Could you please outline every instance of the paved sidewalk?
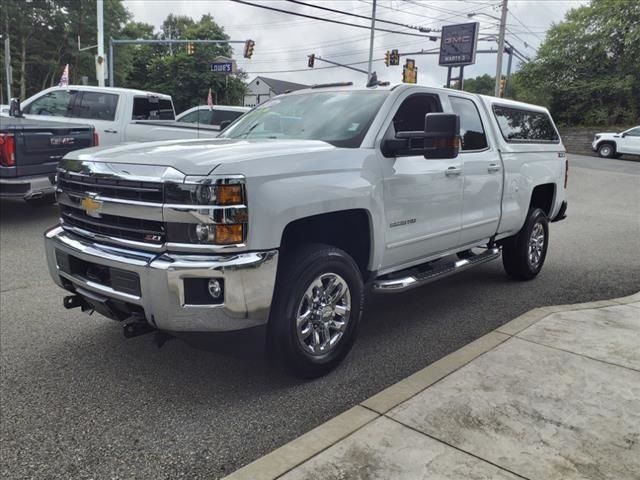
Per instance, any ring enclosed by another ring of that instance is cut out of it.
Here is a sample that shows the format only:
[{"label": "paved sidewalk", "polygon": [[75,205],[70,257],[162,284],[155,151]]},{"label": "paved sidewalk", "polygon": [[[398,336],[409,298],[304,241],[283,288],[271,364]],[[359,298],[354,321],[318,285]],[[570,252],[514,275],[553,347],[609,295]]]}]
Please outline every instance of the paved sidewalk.
[{"label": "paved sidewalk", "polygon": [[228,480],[281,478],[288,480],[311,479],[498,479],[562,480],[585,479],[640,480],[640,292],[629,297],[585,304],[538,308],[525,314],[372,397],[346,412],[229,476]]}]

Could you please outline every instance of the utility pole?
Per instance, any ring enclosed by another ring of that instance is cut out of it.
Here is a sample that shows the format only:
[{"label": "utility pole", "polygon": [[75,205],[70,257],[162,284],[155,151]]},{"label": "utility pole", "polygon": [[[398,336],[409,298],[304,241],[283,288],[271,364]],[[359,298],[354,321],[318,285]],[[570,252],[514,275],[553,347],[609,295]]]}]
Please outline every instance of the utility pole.
[{"label": "utility pole", "polygon": [[371,24],[370,45],[369,51],[368,70],[368,82],[371,78],[372,72],[373,50],[374,43],[375,23],[376,4],[376,0],[373,0],[372,9],[372,20]]},{"label": "utility pole", "polygon": [[494,95],[495,97],[499,97],[500,89],[500,82],[502,75],[502,63],[504,51],[505,39],[505,34],[507,17],[508,9],[507,5],[509,0],[503,0],[502,5],[502,10],[500,23],[497,58],[496,71]]},{"label": "utility pole", "polygon": [[10,38],[7,33],[7,37],[4,41],[4,55],[6,76],[7,98],[7,103],[10,103],[12,91],[11,87],[12,85],[12,76],[11,59],[10,42]]},{"label": "utility pole", "polygon": [[507,68],[506,81],[506,85],[504,93],[505,97],[509,97],[508,96],[511,92],[511,73],[512,67],[513,51],[513,47],[509,47],[508,50],[509,56]]},{"label": "utility pole", "polygon": [[[96,72],[98,79],[98,84],[101,88],[105,86],[105,81],[104,60],[105,56],[104,47],[104,37],[103,4],[103,0],[97,0],[97,46],[98,48],[96,62]],[[111,57],[107,61],[112,62]]]}]

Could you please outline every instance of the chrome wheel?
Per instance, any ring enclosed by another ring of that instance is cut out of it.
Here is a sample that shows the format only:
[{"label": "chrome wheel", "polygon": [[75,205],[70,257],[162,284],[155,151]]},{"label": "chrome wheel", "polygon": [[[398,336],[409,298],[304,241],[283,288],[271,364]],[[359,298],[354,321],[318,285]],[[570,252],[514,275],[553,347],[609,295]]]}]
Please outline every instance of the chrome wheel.
[{"label": "chrome wheel", "polygon": [[540,223],[536,223],[533,227],[529,240],[528,249],[528,257],[530,265],[534,268],[538,267],[541,261],[544,249],[545,241],[545,231],[543,225]]},{"label": "chrome wheel", "polygon": [[346,282],[340,275],[333,273],[324,273],[315,279],[309,286],[305,292],[297,310],[296,321],[297,338],[304,351],[313,355],[323,355],[334,349],[345,333],[351,312],[351,296],[349,288]]}]

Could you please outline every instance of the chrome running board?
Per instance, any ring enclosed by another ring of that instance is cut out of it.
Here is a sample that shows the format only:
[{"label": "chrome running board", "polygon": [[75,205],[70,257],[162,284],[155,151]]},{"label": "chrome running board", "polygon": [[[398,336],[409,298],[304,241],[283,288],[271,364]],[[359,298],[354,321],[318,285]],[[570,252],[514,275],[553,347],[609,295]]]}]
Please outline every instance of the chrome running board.
[{"label": "chrome running board", "polygon": [[377,293],[392,293],[401,292],[424,285],[431,282],[451,275],[498,258],[500,255],[500,248],[496,247],[492,247],[482,253],[473,255],[468,258],[457,260],[459,261],[445,263],[441,265],[435,265],[431,268],[421,271],[416,267],[407,270],[404,276],[401,271],[397,273],[391,278],[382,278],[373,281],[372,288]]}]

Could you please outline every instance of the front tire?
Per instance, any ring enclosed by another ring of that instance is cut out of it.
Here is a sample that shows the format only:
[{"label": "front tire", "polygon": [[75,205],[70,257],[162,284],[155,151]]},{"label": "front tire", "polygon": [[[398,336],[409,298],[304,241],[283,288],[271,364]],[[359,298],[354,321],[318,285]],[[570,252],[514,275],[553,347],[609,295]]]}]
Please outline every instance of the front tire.
[{"label": "front tire", "polygon": [[534,279],[541,270],[545,260],[549,241],[549,231],[548,218],[541,208],[531,208],[524,225],[517,235],[506,240],[503,244],[502,260],[506,273],[514,279],[524,281]]},{"label": "front tire", "polygon": [[598,148],[598,153],[601,157],[606,158],[612,158],[615,154],[615,147],[608,143],[604,143],[606,144],[601,144]]},{"label": "front tire", "polygon": [[268,330],[268,345],[270,352],[276,355],[293,374],[302,378],[315,378],[326,374],[335,368],[347,355],[355,340],[364,302],[364,289],[361,274],[354,260],[345,251],[326,245],[317,244],[303,247],[291,253],[283,262],[278,277]]}]

